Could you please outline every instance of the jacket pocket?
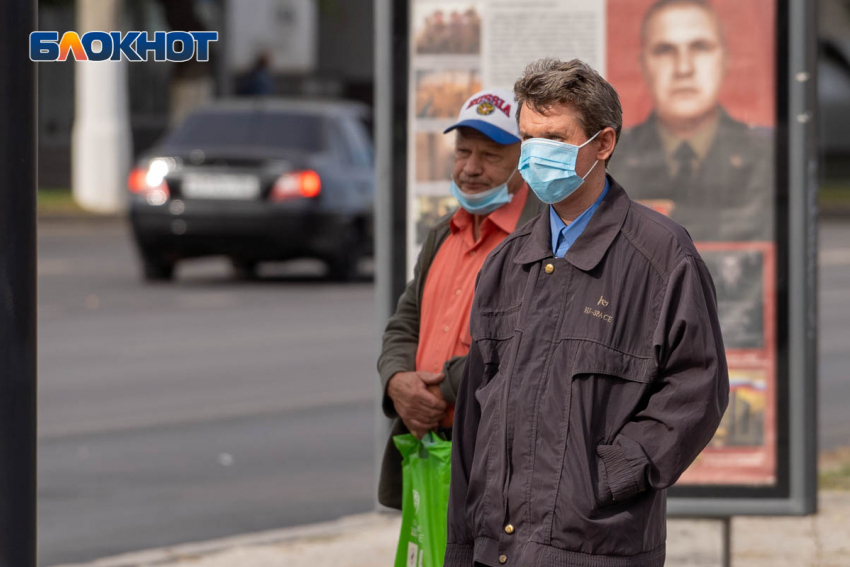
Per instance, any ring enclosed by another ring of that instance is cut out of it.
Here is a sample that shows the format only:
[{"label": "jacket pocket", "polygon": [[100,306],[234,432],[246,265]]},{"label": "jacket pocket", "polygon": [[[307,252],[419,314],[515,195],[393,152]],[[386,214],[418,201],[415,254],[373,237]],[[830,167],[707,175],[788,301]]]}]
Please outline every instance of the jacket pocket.
[{"label": "jacket pocket", "polygon": [[625,424],[633,418],[645,401],[654,378],[654,361],[648,357],[637,356],[598,342],[581,339],[568,341],[559,348],[557,363],[567,370],[561,376],[564,388],[568,390],[568,424],[566,436],[561,438],[561,454],[557,457],[561,472],[556,492],[551,533],[553,545],[566,549],[592,554],[631,555],[644,552],[644,533],[649,517],[655,514],[652,499],[631,500],[627,503],[615,502],[610,493],[607,471],[597,451],[600,446],[609,446]]},{"label": "jacket pocket", "polygon": [[521,304],[502,309],[496,309],[480,310],[475,317],[471,320],[470,329],[472,339],[478,343],[482,358],[485,364],[501,366],[506,362],[508,351],[518,327]]},{"label": "jacket pocket", "polygon": [[654,376],[654,362],[649,356],[640,356],[624,352],[615,348],[595,341],[579,340],[576,346],[573,367],[573,376],[584,374],[609,376],[630,382],[647,383],[651,382]]},{"label": "jacket pocket", "polygon": [[637,482],[630,478],[631,472],[625,462],[617,456],[611,444],[624,426],[635,416],[649,392],[650,385],[654,378],[654,361],[648,357],[637,356],[597,342],[581,341],[576,347],[572,381],[573,419],[571,425],[571,431],[582,439],[572,439],[572,444],[581,445],[583,453],[587,455],[590,488],[595,495],[595,507],[603,507],[634,494]]}]

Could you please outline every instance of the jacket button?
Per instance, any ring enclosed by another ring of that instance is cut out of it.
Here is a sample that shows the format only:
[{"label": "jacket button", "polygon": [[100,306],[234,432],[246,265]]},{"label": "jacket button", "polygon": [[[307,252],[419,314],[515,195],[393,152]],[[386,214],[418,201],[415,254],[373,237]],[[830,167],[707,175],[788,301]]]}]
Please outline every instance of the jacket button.
[{"label": "jacket button", "polygon": [[551,264],[547,264],[544,269],[545,273],[550,274],[551,274],[554,272],[554,268],[553,264],[549,263]]},{"label": "jacket button", "polygon": [[499,558],[499,562],[500,564],[504,564],[506,563],[508,558],[507,557],[506,555],[500,555]]},{"label": "jacket button", "polygon": [[514,533],[515,529],[513,525],[509,524],[504,528],[505,533],[506,533],[509,535]]}]

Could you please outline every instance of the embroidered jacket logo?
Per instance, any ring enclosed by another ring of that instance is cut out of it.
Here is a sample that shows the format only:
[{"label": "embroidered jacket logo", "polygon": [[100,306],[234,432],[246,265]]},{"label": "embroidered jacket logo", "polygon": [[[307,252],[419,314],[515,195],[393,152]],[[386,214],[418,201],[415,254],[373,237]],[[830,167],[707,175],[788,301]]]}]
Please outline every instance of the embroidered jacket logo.
[{"label": "embroidered jacket logo", "polygon": [[[614,318],[610,315],[592,307],[584,307],[584,313],[603,320],[608,323],[612,323]],[[597,302],[597,307],[600,306],[605,307],[609,306],[609,301],[604,299],[604,296],[600,296],[599,300]]]}]

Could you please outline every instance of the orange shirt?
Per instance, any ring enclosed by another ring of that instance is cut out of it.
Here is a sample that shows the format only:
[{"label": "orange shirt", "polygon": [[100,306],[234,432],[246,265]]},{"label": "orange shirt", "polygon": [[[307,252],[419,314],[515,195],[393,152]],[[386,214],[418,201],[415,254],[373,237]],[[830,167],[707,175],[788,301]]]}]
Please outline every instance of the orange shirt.
[{"label": "orange shirt", "polygon": [[480,226],[480,238],[475,242],[473,234],[473,216],[460,207],[450,220],[450,233],[439,249],[427,274],[423,295],[420,317],[420,331],[416,362],[416,371],[441,372],[446,361],[453,357],[467,354],[471,344],[469,321],[476,277],[488,254],[515,229],[525,204],[529,189],[524,183],[508,204],[501,207],[484,218]]}]

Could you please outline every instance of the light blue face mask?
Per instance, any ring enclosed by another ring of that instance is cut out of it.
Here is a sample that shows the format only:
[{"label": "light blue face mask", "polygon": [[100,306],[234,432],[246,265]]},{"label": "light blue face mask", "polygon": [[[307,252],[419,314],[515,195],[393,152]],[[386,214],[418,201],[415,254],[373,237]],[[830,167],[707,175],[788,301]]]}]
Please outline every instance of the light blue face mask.
[{"label": "light blue face mask", "polygon": [[478,215],[486,215],[494,211],[504,205],[511,202],[513,196],[508,190],[507,182],[494,188],[477,193],[472,194],[463,192],[457,184],[452,179],[450,190],[452,195],[459,203],[461,207],[471,214]]},{"label": "light blue face mask", "polygon": [[521,175],[541,201],[548,204],[555,204],[565,199],[579,188],[598,162],[598,159],[583,178],[578,175],[575,168],[579,149],[591,142],[601,131],[579,146],[541,138],[533,138],[522,142],[519,170]]}]

